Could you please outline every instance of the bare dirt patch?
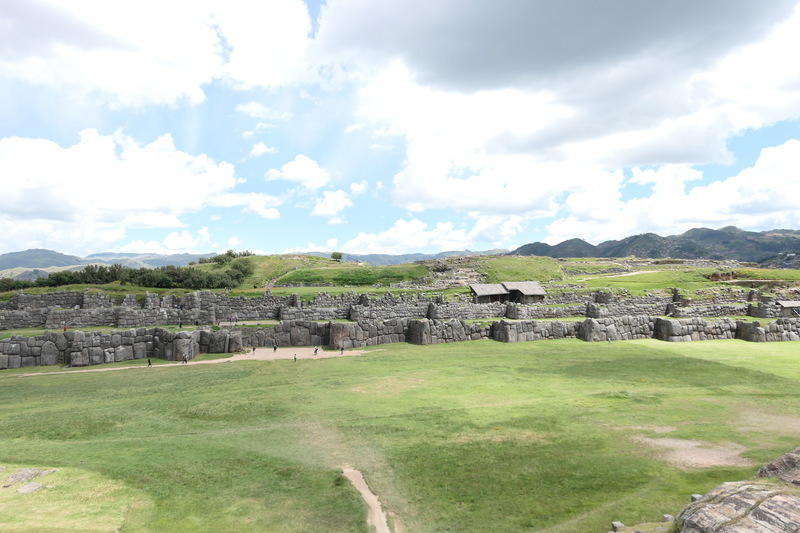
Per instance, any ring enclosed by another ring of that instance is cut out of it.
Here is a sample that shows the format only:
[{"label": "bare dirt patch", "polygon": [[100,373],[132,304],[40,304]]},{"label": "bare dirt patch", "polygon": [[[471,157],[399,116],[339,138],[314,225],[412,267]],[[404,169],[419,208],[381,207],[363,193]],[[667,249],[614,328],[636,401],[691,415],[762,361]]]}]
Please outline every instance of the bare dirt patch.
[{"label": "bare dirt patch", "polygon": [[658,434],[667,434],[676,431],[678,427],[672,426],[643,425],[638,425],[634,426],[624,426],[618,429],[644,431],[652,432]]},{"label": "bare dirt patch", "polygon": [[380,501],[377,495],[373,493],[367,484],[361,472],[345,465],[342,469],[343,474],[358,491],[368,507],[367,523],[377,533],[391,533],[388,523],[386,513],[382,510]]},{"label": "bare dirt patch", "polygon": [[748,409],[741,411],[737,426],[737,430],[752,432],[769,432],[784,435],[800,435],[800,417],[788,415],[774,414],[755,409]]},{"label": "bare dirt patch", "polygon": [[748,448],[734,443],[720,444],[715,444],[702,441],[672,438],[653,438],[642,436],[638,436],[633,439],[642,444],[661,451],[664,459],[676,466],[684,469],[718,467],[724,466],[745,467],[754,465],[751,461],[739,455]]},{"label": "bare dirt patch", "polygon": [[499,429],[494,431],[462,433],[458,434],[453,437],[452,442],[460,444],[464,444],[482,442],[496,443],[507,442],[540,442],[546,440],[545,435],[528,430],[514,429]]},{"label": "bare dirt patch", "polygon": [[422,387],[426,381],[424,378],[412,375],[410,376],[390,376],[352,387],[349,391],[359,393],[383,395],[393,395]]}]

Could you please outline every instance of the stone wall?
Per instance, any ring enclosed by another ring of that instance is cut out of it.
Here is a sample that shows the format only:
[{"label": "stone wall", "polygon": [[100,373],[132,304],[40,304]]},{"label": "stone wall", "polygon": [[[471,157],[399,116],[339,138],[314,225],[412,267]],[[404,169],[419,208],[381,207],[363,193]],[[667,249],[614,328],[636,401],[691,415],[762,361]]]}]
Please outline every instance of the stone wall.
[{"label": "stone wall", "polygon": [[84,366],[152,357],[170,360],[180,360],[185,356],[190,360],[200,353],[200,331],[173,333],[160,328],[138,328],[107,333],[74,331],[54,332],[32,337],[15,337],[0,340],[0,369],[59,364],[68,364],[72,366]]},{"label": "stone wall", "polygon": [[797,341],[800,341],[800,319],[792,318],[780,318],[773,322],[763,326],[758,322],[742,322],[738,323],[737,332],[737,338],[753,342]]},{"label": "stone wall", "polygon": [[71,308],[83,306],[84,296],[84,292],[53,292],[55,293],[37,294],[28,294],[20,293],[14,296],[13,300],[16,309],[23,309],[60,308]]},{"label": "stone wall", "polygon": [[409,318],[353,322],[349,323],[336,322],[330,323],[330,336],[327,344],[332,348],[338,349],[343,348],[345,349],[391,343],[406,342],[409,324]]},{"label": "stone wall", "polygon": [[748,306],[747,315],[759,318],[779,318],[782,314],[781,308],[773,302],[762,302],[758,305],[752,304]]},{"label": "stone wall", "polygon": [[389,306],[363,305],[352,305],[350,312],[350,320],[362,320],[386,319],[405,318],[423,318],[429,316],[429,309],[434,304],[424,301],[408,301]]},{"label": "stone wall", "polygon": [[586,304],[580,304],[561,306],[535,305],[526,305],[514,303],[508,303],[506,309],[505,317],[511,319],[542,319],[563,318],[581,316],[586,316]]},{"label": "stone wall", "polygon": [[577,337],[579,322],[542,321],[510,321],[502,320],[491,325],[490,338],[502,342],[524,342],[549,339],[570,338]]},{"label": "stone wall", "polygon": [[279,308],[278,319],[282,321],[291,320],[307,320],[311,321],[320,320],[329,320],[350,319],[350,311],[349,307],[282,307]]},{"label": "stone wall", "polygon": [[657,318],[649,316],[622,316],[624,317],[591,318],[579,323],[577,337],[582,340],[590,342],[625,340],[652,338],[656,326]]},{"label": "stone wall", "polygon": [[617,300],[608,304],[603,304],[590,302],[586,308],[586,316],[592,318],[601,318],[615,316],[648,315],[653,315],[658,316],[667,314],[668,307],[672,302],[672,298],[658,297],[642,297],[638,298],[630,298],[622,300]]},{"label": "stone wall", "polygon": [[408,322],[407,342],[423,345],[465,341],[489,338],[490,332],[490,325],[468,324],[461,320],[454,319],[440,320],[419,319]]},{"label": "stone wall", "polygon": [[707,321],[701,317],[681,319],[666,319],[660,318],[656,319],[654,338],[661,340],[673,342],[725,339],[734,339],[737,334],[737,322],[730,319],[725,319],[714,321]]},{"label": "stone wall", "polygon": [[679,306],[673,305],[669,307],[667,314],[678,318],[693,317],[713,317],[736,316],[743,316],[748,314],[749,305],[746,303],[735,303],[721,304],[697,305]]},{"label": "stone wall", "polygon": [[462,319],[478,319],[498,317],[504,317],[506,312],[506,303],[498,302],[482,304],[467,302],[448,302],[440,304],[433,305],[429,312],[429,318],[436,319],[447,319],[451,318]]}]

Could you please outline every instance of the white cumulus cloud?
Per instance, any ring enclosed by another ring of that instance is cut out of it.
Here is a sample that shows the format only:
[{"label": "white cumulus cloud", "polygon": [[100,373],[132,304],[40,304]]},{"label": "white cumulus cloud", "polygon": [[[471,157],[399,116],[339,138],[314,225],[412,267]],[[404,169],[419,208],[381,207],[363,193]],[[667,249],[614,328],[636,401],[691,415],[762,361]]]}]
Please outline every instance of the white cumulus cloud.
[{"label": "white cumulus cloud", "polygon": [[320,166],[316,161],[304,155],[298,154],[293,160],[286,163],[279,169],[271,169],[266,173],[265,177],[268,181],[277,180],[285,180],[297,183],[311,190],[315,190],[327,185],[330,181],[330,175],[328,171]]}]

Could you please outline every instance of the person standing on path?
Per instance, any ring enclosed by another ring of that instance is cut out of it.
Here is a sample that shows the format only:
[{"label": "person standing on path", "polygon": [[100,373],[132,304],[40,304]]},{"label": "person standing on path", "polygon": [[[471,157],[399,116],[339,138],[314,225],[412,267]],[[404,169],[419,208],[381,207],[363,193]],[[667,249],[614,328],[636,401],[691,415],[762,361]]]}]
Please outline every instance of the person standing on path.
[{"label": "person standing on path", "polygon": [[278,348],[277,341],[275,340],[273,340],[273,353],[276,353]]},{"label": "person standing on path", "polygon": [[318,353],[318,347],[315,346],[314,348],[314,352],[313,353],[314,357],[316,357]]},{"label": "person standing on path", "polygon": [[344,347],[342,345],[340,348],[340,355],[343,355],[344,351]]},{"label": "person standing on path", "polygon": [[252,354],[255,355],[256,349],[256,348],[254,345],[252,348]]},{"label": "person standing on path", "polygon": [[293,357],[293,361],[295,362],[297,361],[297,357],[296,352]]},{"label": "person standing on path", "polygon": [[182,360],[182,364],[188,364],[188,360],[186,355],[184,355]]},{"label": "person standing on path", "polygon": [[147,361],[147,368],[152,367],[152,363],[150,358],[148,358]]}]

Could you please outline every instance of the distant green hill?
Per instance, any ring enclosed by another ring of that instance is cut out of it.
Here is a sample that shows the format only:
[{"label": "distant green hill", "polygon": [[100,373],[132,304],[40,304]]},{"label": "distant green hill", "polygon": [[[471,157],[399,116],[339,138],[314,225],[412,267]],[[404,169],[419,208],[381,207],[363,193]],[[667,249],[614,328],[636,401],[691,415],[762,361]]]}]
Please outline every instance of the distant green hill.
[{"label": "distant green hill", "polygon": [[524,245],[513,251],[508,255],[535,255],[561,258],[572,257],[621,257],[634,256],[644,258],[662,258],[669,257],[691,259],[705,258],[710,259],[730,259],[742,261],[759,262],[767,260],[783,253],[800,253],[800,231],[783,229],[758,232],[745,231],[735,227],[729,226],[717,230],[705,228],[696,228],[679,235],[663,237],[653,233],[649,233],[631,236],[620,240],[605,241],[595,246],[580,239],[572,239],[553,245],[537,242]]},{"label": "distant green hill", "polygon": [[76,256],[68,255],[45,249],[31,249],[23,251],[0,254],[0,270],[20,267],[35,268],[39,268],[67,266],[83,264],[88,262]]}]

